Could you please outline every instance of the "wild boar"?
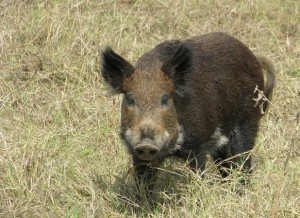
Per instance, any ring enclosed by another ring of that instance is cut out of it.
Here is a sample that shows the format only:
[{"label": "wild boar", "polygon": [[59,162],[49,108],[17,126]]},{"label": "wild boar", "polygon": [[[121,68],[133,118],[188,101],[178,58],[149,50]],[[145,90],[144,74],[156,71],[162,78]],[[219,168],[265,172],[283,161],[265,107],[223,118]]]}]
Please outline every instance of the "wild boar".
[{"label": "wild boar", "polygon": [[[274,69],[270,61],[262,57],[257,57],[240,41],[224,33],[216,32],[190,38],[184,41],[176,40],[165,41],[140,57],[135,66],[132,65],[108,47],[101,54],[101,68],[102,76],[114,93],[123,95],[121,110],[121,137],[124,141],[132,158],[136,173],[137,184],[148,184],[150,180],[155,174],[154,166],[161,163],[167,157],[174,156],[179,157],[187,161],[192,169],[196,171],[204,171],[207,155],[210,154],[215,162],[219,163],[222,176],[227,176],[230,169],[240,166],[245,172],[249,172],[251,168],[250,152],[254,145],[259,126],[259,122],[263,114],[261,110],[265,111],[272,94],[275,78]],[[265,84],[263,68],[266,72]],[[153,185],[148,185],[147,188],[152,189]],[[262,105],[258,108],[257,103]]]}]

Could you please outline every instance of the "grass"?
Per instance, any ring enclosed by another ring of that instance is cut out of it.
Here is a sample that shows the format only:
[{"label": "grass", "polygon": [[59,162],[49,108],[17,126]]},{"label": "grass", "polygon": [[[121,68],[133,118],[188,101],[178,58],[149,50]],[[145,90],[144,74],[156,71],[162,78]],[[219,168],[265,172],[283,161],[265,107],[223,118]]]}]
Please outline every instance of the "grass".
[{"label": "grass", "polygon": [[[299,142],[300,74],[300,8],[297,0],[251,1],[220,0],[214,1],[153,0],[147,1],[135,0],[104,1],[72,0],[63,1],[51,0],[0,0],[0,204],[0,217],[214,217],[300,217],[300,146]],[[108,98],[105,86],[99,75],[99,50],[109,45],[126,58],[134,63],[140,55],[162,41],[173,38],[185,38],[213,31],[224,31],[240,39],[256,53],[263,54],[273,61],[277,70],[276,88],[270,109],[262,121],[260,131],[253,154],[255,166],[251,183],[244,191],[244,195],[237,195],[239,174],[231,175],[231,183],[222,183],[214,170],[215,166],[208,166],[207,178],[201,180],[183,164],[170,160],[162,167],[155,195],[157,206],[151,211],[145,205],[137,205],[134,198],[131,161],[118,135],[120,96]]]}]

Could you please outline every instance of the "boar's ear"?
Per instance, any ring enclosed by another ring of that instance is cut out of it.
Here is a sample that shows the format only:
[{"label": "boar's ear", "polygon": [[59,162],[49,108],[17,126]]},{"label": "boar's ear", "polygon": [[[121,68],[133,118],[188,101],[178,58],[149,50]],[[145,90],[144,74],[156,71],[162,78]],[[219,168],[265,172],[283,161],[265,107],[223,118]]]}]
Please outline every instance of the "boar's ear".
[{"label": "boar's ear", "polygon": [[101,59],[102,57],[101,66],[102,76],[106,82],[110,85],[113,90],[113,93],[122,93],[124,92],[123,87],[123,83],[124,79],[130,75],[134,70],[133,66],[127,61],[117,54],[109,47],[108,47],[102,52]]},{"label": "boar's ear", "polygon": [[186,94],[188,87],[186,86],[186,82],[187,76],[192,70],[192,57],[190,49],[185,45],[181,45],[176,52],[170,61],[169,61],[162,66],[162,70],[168,75],[170,76],[173,81],[176,93],[182,96]]}]

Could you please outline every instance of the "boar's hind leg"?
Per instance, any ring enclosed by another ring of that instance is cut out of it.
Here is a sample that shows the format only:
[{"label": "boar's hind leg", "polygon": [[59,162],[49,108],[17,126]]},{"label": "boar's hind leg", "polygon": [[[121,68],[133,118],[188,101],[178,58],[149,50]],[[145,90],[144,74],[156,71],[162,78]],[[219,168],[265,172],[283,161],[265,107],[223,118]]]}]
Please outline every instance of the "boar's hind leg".
[{"label": "boar's hind leg", "polygon": [[227,144],[219,148],[214,151],[213,150],[212,156],[216,164],[217,163],[219,166],[219,171],[222,177],[225,177],[229,175],[229,171],[232,167],[230,162],[229,161],[225,161],[231,156],[230,147],[229,149],[229,144]]},{"label": "boar's hind leg", "polygon": [[153,191],[154,186],[153,181],[155,179],[156,169],[152,167],[150,163],[147,163],[139,161],[134,161],[135,176],[135,180],[137,188],[139,192],[137,197],[141,200],[143,193],[145,197],[148,198],[150,197]]},{"label": "boar's hind leg", "polygon": [[[212,156],[215,162],[220,164],[219,166],[219,170],[222,176],[225,177],[229,175],[231,169],[241,169],[241,171],[247,173],[251,173],[251,155],[250,151],[251,151],[254,145],[256,135],[258,128],[258,122],[247,122],[247,124],[242,123],[236,126],[232,131],[230,137],[230,142],[222,147],[217,149],[213,152]],[[245,183],[247,179],[241,181],[241,183]]]},{"label": "boar's hind leg", "polygon": [[233,160],[240,168],[241,166],[241,170],[246,173],[251,173],[252,168],[251,167],[251,150],[253,149],[257,132],[258,132],[258,121],[252,120],[251,120],[246,123],[242,123],[238,124],[232,133],[231,141],[232,145],[232,156],[236,156]]}]

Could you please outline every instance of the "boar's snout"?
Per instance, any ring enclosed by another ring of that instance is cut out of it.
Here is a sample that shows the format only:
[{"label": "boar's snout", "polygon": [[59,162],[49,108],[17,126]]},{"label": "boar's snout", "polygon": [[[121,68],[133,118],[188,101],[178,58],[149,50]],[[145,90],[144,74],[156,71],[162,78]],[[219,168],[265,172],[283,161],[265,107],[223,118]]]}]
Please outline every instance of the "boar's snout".
[{"label": "boar's snout", "polygon": [[156,155],[157,154],[159,150],[156,146],[152,144],[150,140],[146,140],[146,141],[142,143],[135,147],[135,149],[134,149],[138,157],[142,160],[149,161],[153,160]]},{"label": "boar's snout", "polygon": [[142,128],[141,131],[141,139],[148,139],[153,140],[154,138],[154,130],[153,130],[149,128]]}]

